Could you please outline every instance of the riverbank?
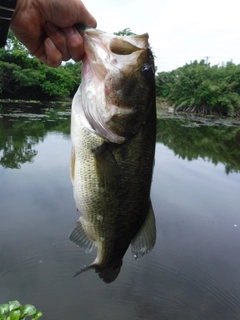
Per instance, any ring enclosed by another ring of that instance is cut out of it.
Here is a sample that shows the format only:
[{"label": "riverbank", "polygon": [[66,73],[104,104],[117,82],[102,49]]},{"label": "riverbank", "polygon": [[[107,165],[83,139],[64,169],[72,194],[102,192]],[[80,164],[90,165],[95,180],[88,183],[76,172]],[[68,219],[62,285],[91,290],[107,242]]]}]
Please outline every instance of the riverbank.
[{"label": "riverbank", "polygon": [[[193,119],[197,117],[201,117],[213,119],[233,119],[240,120],[240,114],[235,116],[224,116],[220,114],[212,113],[207,114],[198,112],[186,111],[181,111],[177,110],[171,105],[167,101],[157,97],[156,102],[157,118],[159,119],[163,117],[182,117],[186,118]],[[70,108],[71,106],[72,99],[66,97],[66,99],[54,101],[27,100],[20,100],[0,99],[0,112],[3,107],[14,106],[14,107],[18,106],[19,107],[33,106],[47,108],[45,107],[54,108]]]},{"label": "riverbank", "polygon": [[170,104],[165,100],[157,96],[156,101],[157,113],[157,117],[160,118],[163,112],[164,113],[173,113],[177,115],[183,115],[191,117],[197,116],[201,117],[212,118],[224,118],[228,119],[229,118],[240,119],[240,111],[230,116],[226,116],[218,112],[203,112],[197,111],[193,108],[186,108],[184,111],[177,108]]},{"label": "riverbank", "polygon": [[49,101],[31,100],[16,100],[4,99],[0,99],[0,106],[3,105],[20,105],[18,106],[24,105],[28,105],[32,106],[36,105],[41,106],[41,105],[45,107],[67,107],[71,106],[71,103],[72,99],[68,98],[70,99],[66,99],[54,101]]}]

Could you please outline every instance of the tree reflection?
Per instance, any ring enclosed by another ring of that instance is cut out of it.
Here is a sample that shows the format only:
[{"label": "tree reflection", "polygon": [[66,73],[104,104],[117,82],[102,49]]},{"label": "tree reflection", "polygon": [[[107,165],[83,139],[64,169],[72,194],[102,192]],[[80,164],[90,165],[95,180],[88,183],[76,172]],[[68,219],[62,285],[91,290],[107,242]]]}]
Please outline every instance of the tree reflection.
[{"label": "tree reflection", "polygon": [[[240,127],[229,126],[218,120],[218,127],[214,123],[210,121],[203,123],[199,120],[195,120],[189,121],[181,119],[161,118],[158,122],[158,132],[157,141],[162,143],[175,152],[175,155],[190,161],[200,158],[210,161],[216,165],[219,163],[224,163],[226,174],[240,171]],[[17,169],[21,168],[22,164],[29,162],[33,162],[37,152],[35,147],[39,142],[44,141],[45,136],[50,132],[56,132],[61,133],[69,138],[70,132],[70,112],[63,116],[59,109],[52,108],[42,111],[33,109],[27,109],[27,114],[21,113],[21,117],[16,117],[16,112],[11,116],[7,110],[3,111],[3,117],[0,118],[0,165],[6,168]],[[21,110],[25,109],[21,105]]]},{"label": "tree reflection", "polygon": [[227,174],[240,171],[240,127],[234,127],[223,125],[214,126],[210,121],[207,126],[196,122],[187,123],[186,121],[173,119],[162,119],[158,121],[158,142],[162,143],[172,150],[181,158],[191,161],[195,159],[201,158],[207,161],[210,161],[216,165],[219,163],[224,163],[226,175]]},{"label": "tree reflection", "polygon": [[21,141],[14,141],[13,137],[9,137],[5,143],[5,144],[2,151],[3,155],[0,159],[0,163],[3,167],[8,168],[15,169],[19,169],[21,168],[21,164],[28,162],[32,162],[34,157],[37,155],[37,151],[33,149],[32,148],[34,144],[31,138],[32,137],[26,137]]},{"label": "tree reflection", "polygon": [[54,131],[63,133],[65,135],[69,136],[70,130],[70,117],[61,118],[57,112],[49,112],[49,110],[40,117],[36,118],[36,114],[28,114],[24,117],[17,118],[16,114],[4,116],[0,119],[0,165],[6,168],[16,169],[20,169],[23,164],[28,162],[30,163],[34,161],[34,159],[38,152],[33,148],[41,141],[43,141],[48,132]]}]

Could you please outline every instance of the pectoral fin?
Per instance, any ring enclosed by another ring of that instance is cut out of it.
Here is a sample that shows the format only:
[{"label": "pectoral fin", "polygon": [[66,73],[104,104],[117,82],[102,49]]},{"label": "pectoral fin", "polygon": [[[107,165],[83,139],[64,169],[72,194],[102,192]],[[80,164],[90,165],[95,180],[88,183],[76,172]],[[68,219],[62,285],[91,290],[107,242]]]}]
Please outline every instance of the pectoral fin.
[{"label": "pectoral fin", "polygon": [[156,231],[155,218],[151,202],[150,203],[149,210],[146,218],[142,226],[137,234],[134,238],[131,243],[131,249],[133,257],[136,259],[151,251],[151,250],[154,246],[156,241]]},{"label": "pectoral fin", "polygon": [[98,177],[99,185],[103,188],[107,189],[111,191],[117,190],[118,186],[120,173],[119,172],[119,168],[114,156],[108,145],[108,143],[104,143],[92,151],[95,161],[96,170]]},{"label": "pectoral fin", "polygon": [[88,253],[92,251],[95,246],[95,244],[87,235],[84,230],[81,219],[83,218],[80,218],[77,222],[75,227],[73,229],[69,237],[69,239],[81,248],[85,250],[86,253]]}]

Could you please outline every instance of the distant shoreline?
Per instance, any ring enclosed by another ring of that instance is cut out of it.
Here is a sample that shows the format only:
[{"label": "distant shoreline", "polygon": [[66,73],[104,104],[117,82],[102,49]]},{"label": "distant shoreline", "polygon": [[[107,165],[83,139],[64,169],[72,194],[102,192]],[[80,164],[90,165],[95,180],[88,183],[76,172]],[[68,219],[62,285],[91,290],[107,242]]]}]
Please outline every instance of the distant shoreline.
[{"label": "distant shoreline", "polygon": [[[157,97],[156,102],[157,118],[161,118],[161,114],[166,114],[166,113],[170,114],[189,115],[196,115],[204,117],[211,117],[232,118],[240,118],[240,114],[239,114],[232,116],[225,116],[221,114],[217,113],[206,113],[187,111],[180,111],[174,110],[174,106],[172,106],[165,101]],[[70,109],[71,105],[72,99],[68,99],[52,101],[29,100],[16,100],[4,99],[0,99],[0,107],[1,109],[1,104],[10,105],[35,105],[52,108],[57,107],[55,108],[62,107],[69,107]]]}]

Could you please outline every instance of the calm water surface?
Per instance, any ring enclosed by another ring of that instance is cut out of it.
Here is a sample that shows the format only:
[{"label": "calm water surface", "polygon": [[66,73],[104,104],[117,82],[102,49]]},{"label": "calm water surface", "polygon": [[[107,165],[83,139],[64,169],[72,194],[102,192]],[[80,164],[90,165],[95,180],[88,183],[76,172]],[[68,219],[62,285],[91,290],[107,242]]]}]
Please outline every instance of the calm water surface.
[{"label": "calm water surface", "polygon": [[69,133],[69,111],[58,111],[22,106],[21,109],[3,107],[0,116],[0,304],[16,299],[23,304],[32,303],[44,313],[43,319],[52,320],[80,319],[85,320],[115,319],[180,320],[213,320],[240,319],[240,123],[236,121],[162,116],[158,124],[158,139],[152,191],[152,200],[157,222],[157,242],[152,252],[140,259],[134,261],[129,250],[125,256],[122,271],[114,283],[107,285],[92,271],[87,272],[74,279],[73,275],[84,265],[94,261],[96,251],[89,254],[84,253],[68,240],[68,236],[78,217],[75,207],[69,175],[71,144]]}]

